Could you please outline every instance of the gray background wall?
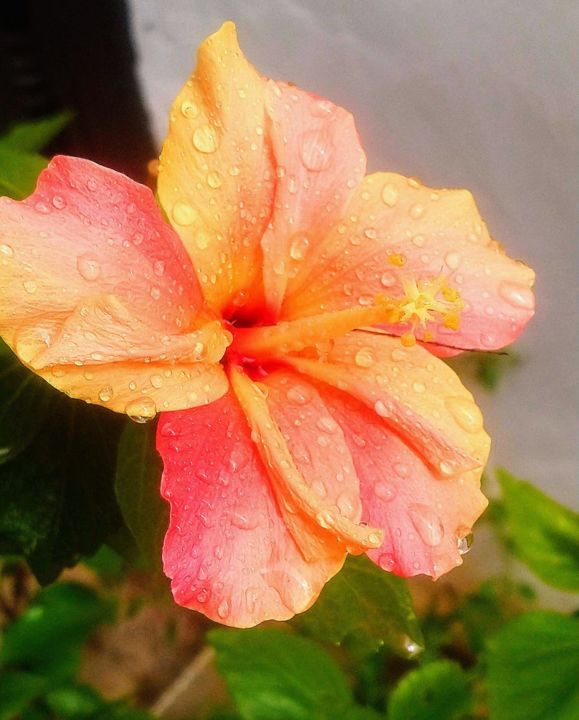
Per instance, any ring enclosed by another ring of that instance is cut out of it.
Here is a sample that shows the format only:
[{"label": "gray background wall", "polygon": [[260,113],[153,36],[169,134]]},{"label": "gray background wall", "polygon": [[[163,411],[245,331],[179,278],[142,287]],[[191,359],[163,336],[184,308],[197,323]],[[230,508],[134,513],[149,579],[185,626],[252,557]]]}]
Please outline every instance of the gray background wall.
[{"label": "gray background wall", "polygon": [[505,244],[510,254],[524,259],[537,270],[537,316],[517,346],[525,363],[508,374],[498,395],[491,396],[474,387],[494,442],[493,461],[527,478],[566,504],[577,505],[577,252],[576,175],[578,167],[576,78],[579,70],[575,49],[579,41],[579,4],[574,0],[363,0],[268,0],[245,2],[230,0],[130,0],[141,84],[158,143],[163,139],[170,102],[193,68],[197,44],[227,18],[236,21],[243,50],[263,74],[292,81],[353,111],[372,170],[387,169],[418,177],[432,186],[464,186],[472,190],[494,236]]}]

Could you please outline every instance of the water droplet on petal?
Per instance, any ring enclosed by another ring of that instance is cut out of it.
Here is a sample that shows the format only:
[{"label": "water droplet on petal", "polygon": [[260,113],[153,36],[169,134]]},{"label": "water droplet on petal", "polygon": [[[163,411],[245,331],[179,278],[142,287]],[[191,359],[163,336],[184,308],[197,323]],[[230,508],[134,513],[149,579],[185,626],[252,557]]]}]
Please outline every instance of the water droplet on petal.
[{"label": "water droplet on petal", "polygon": [[212,171],[207,176],[207,183],[211,188],[216,189],[222,186],[223,180],[221,174],[217,171]]},{"label": "water droplet on petal", "polygon": [[419,219],[424,215],[425,211],[425,207],[420,204],[415,204],[410,207],[409,212],[410,217],[414,219]]},{"label": "water droplet on petal", "polygon": [[460,427],[470,433],[476,433],[483,429],[483,418],[479,409],[473,401],[465,397],[456,396],[447,398],[445,402],[446,407]]},{"label": "water droplet on petal", "polygon": [[173,219],[178,225],[185,226],[189,226],[198,220],[199,216],[197,211],[187,202],[181,199],[174,204],[171,212]]},{"label": "water droplet on petal", "polygon": [[457,545],[458,551],[460,555],[464,555],[468,553],[472,547],[473,541],[473,533],[467,533],[466,535],[457,539]]},{"label": "water droplet on petal", "polygon": [[371,349],[366,347],[362,347],[356,352],[354,360],[356,365],[362,368],[366,368],[370,367],[374,364],[375,360]]},{"label": "water droplet on petal", "polygon": [[384,481],[379,481],[374,487],[374,491],[377,497],[384,501],[388,502],[394,499],[396,495],[396,488],[391,484]]},{"label": "water droplet on petal", "polygon": [[31,280],[28,280],[23,283],[23,286],[26,292],[30,294],[34,294],[37,290],[37,285],[35,281]]},{"label": "water droplet on petal", "polygon": [[389,417],[390,414],[387,407],[386,406],[381,400],[379,400],[375,403],[374,408],[375,412],[381,417]]},{"label": "water droplet on petal", "polygon": [[307,169],[314,172],[319,172],[327,167],[330,163],[332,150],[328,138],[324,137],[324,133],[316,130],[312,130],[304,133],[301,138],[301,148],[300,150],[302,162]]},{"label": "water droplet on petal", "polygon": [[145,423],[151,420],[156,416],[157,412],[155,401],[151,398],[142,396],[142,397],[131,401],[125,406],[125,411],[129,418],[135,422],[140,423]]},{"label": "water droplet on petal", "polygon": [[445,257],[445,262],[448,267],[452,270],[456,270],[459,266],[461,261],[461,257],[459,253],[455,252],[449,252]]},{"label": "water droplet on petal", "polygon": [[193,102],[189,100],[186,100],[181,103],[180,109],[183,116],[189,119],[193,119],[198,116],[199,112],[198,106]]},{"label": "water droplet on petal", "polygon": [[310,243],[308,238],[304,235],[299,235],[295,237],[290,246],[290,255],[293,260],[300,261],[304,259],[309,248]]},{"label": "water droplet on petal", "polygon": [[228,617],[230,610],[229,602],[227,600],[223,600],[219,605],[217,611],[218,616],[222,619],[224,619]]},{"label": "water droplet on petal", "polygon": [[338,428],[338,424],[332,417],[328,416],[322,416],[317,420],[316,424],[319,429],[325,431],[323,432],[331,433],[335,432]]},{"label": "water droplet on petal", "polygon": [[311,398],[311,394],[309,390],[306,386],[300,385],[293,385],[287,392],[286,396],[289,402],[295,405],[304,405],[308,403]]},{"label": "water droplet on petal", "polygon": [[215,129],[209,125],[205,125],[200,127],[199,127],[194,131],[193,138],[193,144],[196,149],[203,153],[208,154],[215,152],[218,146],[218,138]]},{"label": "water droplet on petal", "polygon": [[520,308],[530,310],[534,308],[534,298],[532,290],[530,288],[518,283],[502,282],[499,287],[499,294],[507,303],[516,308]]},{"label": "water droplet on petal", "polygon": [[383,287],[390,288],[396,284],[396,277],[393,273],[389,272],[385,272],[380,276],[380,281]]},{"label": "water droplet on petal", "polygon": [[399,192],[395,184],[386,184],[382,191],[382,199],[385,204],[389,207],[394,207],[397,203],[399,199]]},{"label": "water droplet on petal", "polygon": [[440,545],[444,536],[444,529],[439,516],[426,505],[417,503],[409,506],[409,514],[413,524],[420,537],[427,546],[434,547]]},{"label": "water droplet on petal", "polygon": [[387,572],[391,572],[395,566],[395,562],[394,557],[390,554],[385,553],[380,555],[378,559],[378,563],[381,568]]},{"label": "water droplet on petal", "polygon": [[0,254],[4,256],[9,258],[13,257],[14,253],[13,249],[10,245],[4,244],[0,244]]},{"label": "water droplet on petal", "polygon": [[110,385],[106,385],[101,388],[98,393],[98,396],[101,402],[108,402],[112,399],[113,395],[113,390]]},{"label": "water droplet on petal", "polygon": [[99,278],[101,271],[100,263],[96,257],[90,254],[85,254],[78,257],[77,262],[77,268],[80,275],[87,281],[94,281]]},{"label": "water droplet on petal", "polygon": [[63,197],[59,195],[55,195],[52,199],[52,203],[55,208],[58,209],[62,209],[67,206],[66,205],[66,201]]}]

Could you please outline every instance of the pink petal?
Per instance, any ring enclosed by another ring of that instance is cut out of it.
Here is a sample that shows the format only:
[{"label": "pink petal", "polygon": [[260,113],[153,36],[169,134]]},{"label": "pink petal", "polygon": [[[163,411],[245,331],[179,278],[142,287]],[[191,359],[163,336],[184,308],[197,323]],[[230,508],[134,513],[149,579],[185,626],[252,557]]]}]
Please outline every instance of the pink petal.
[{"label": "pink petal", "polygon": [[484,466],[488,456],[490,441],[483,427],[482,416],[471,395],[462,385],[455,373],[444,363],[419,346],[403,348],[398,338],[364,332],[354,332],[335,340],[324,356],[324,361],[305,353],[300,356],[288,356],[285,361],[301,372],[347,393],[360,400],[391,430],[417,451],[424,460],[440,475],[449,476]]},{"label": "pink petal", "polygon": [[[510,259],[490,237],[470,193],[463,190],[434,190],[392,173],[378,173],[366,177],[346,209],[336,220],[332,230],[316,244],[315,250],[289,288],[281,316],[288,319],[372,302],[377,293],[397,298],[403,295],[402,283],[406,280],[422,281],[444,275],[451,286],[459,291],[465,303],[459,330],[447,329],[439,319],[427,328],[434,333],[434,342],[460,349],[495,350],[509,343],[517,337],[533,314],[535,301],[531,289],[535,273],[523,263]],[[387,328],[391,333],[402,334],[408,327],[393,326]]]},{"label": "pink petal", "polygon": [[433,473],[417,454],[383,424],[377,416],[359,402],[343,393],[327,389],[322,395],[334,418],[342,428],[360,480],[363,506],[363,519],[369,523],[383,528],[385,535],[382,547],[368,551],[369,557],[385,570],[404,576],[425,574],[436,578],[462,563],[461,552],[465,536],[469,534],[474,523],[488,503],[480,491],[480,471],[443,479]]},{"label": "pink petal", "polygon": [[344,557],[306,562],[286,525],[272,491],[269,478],[252,440],[246,418],[231,392],[208,406],[189,411],[161,414],[157,437],[157,446],[164,462],[162,494],[171,504],[170,526],[165,539],[163,554],[165,572],[171,578],[174,597],[179,604],[198,610],[217,622],[240,627],[252,626],[268,619],[286,620],[312,604],[326,581],[340,569]]},{"label": "pink petal", "polygon": [[[41,175],[35,193],[20,203],[4,198],[0,202],[0,332],[21,359],[58,388],[97,403],[102,389],[109,386],[101,368],[108,363],[115,363],[113,375],[118,392],[107,401],[110,408],[123,411],[131,399],[141,399],[146,385],[160,408],[175,408],[175,390],[170,390],[171,400],[166,402],[164,387],[149,386],[148,378],[154,373],[146,362],[173,362],[176,378],[180,362],[218,362],[229,342],[219,323],[211,322],[202,307],[202,296],[188,256],[175,232],[164,222],[149,189],[120,174],[83,159],[56,157]],[[177,407],[190,407],[186,392]],[[136,375],[139,387],[131,390]]]},{"label": "pink petal", "polygon": [[289,279],[295,276],[307,257],[312,245],[327,233],[335,217],[341,213],[363,178],[366,166],[366,159],[357,134],[352,116],[340,107],[288,84],[270,81],[268,85],[266,106],[270,121],[269,134],[277,170],[273,216],[262,240],[264,252],[264,284],[267,304],[275,317],[279,312]]}]

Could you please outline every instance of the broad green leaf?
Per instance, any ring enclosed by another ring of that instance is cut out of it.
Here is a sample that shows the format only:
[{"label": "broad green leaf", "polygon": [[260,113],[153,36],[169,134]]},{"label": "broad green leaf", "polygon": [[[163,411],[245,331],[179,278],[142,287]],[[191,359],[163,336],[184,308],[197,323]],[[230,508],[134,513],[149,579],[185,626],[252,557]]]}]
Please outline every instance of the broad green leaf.
[{"label": "broad green leaf", "polygon": [[160,569],[161,553],[164,534],[168,526],[168,507],[160,495],[160,484],[162,469],[162,461],[155,448],[155,424],[143,425],[130,422],[126,426],[120,440],[116,472],[115,489],[117,500],[127,526],[131,531],[140,550],[153,567]]},{"label": "broad green leaf", "polygon": [[527,482],[517,479],[505,470],[499,470],[497,474],[502,490],[502,504],[501,529],[512,551],[525,563],[545,582],[560,589],[574,591],[579,591],[579,514],[558,503]]},{"label": "broad green leaf", "polygon": [[0,720],[11,720],[22,713],[36,697],[42,694],[46,687],[48,681],[43,677],[26,672],[8,671],[0,669]]},{"label": "broad green leaf", "polygon": [[73,583],[61,583],[42,590],[23,614],[5,630],[0,651],[0,665],[13,668],[22,667],[29,671],[55,679],[70,679],[76,671],[80,657],[80,646],[97,625],[112,618],[112,604],[103,600],[92,590],[85,586]]},{"label": "broad green leaf", "polygon": [[403,657],[413,657],[423,650],[423,637],[412,604],[412,600],[405,581],[380,569],[366,557],[349,557],[340,573],[327,583],[318,600],[310,610],[296,617],[293,622],[304,632],[326,642],[337,644],[354,637],[358,648],[365,646],[370,653],[385,645]]},{"label": "broad green leaf", "polygon": [[38,154],[21,152],[9,146],[0,144],[0,195],[5,195],[18,200],[25,197],[34,191],[38,175],[47,166],[47,160]]},{"label": "broad green leaf", "polygon": [[492,720],[575,720],[579,715],[579,620],[553,612],[541,611],[523,615],[507,624],[489,643],[487,657],[488,673],[487,682]]},{"label": "broad green leaf", "polygon": [[461,720],[471,710],[472,698],[467,677],[458,664],[444,659],[421,666],[404,676],[391,695],[388,708],[388,720]]},{"label": "broad green leaf", "polygon": [[40,152],[53,141],[72,120],[72,114],[68,112],[63,112],[55,115],[31,121],[21,122],[12,126],[8,131],[0,137],[0,147],[9,147],[24,153],[33,153]]},{"label": "broad green leaf", "polygon": [[334,660],[316,644],[303,638],[280,631],[263,629],[235,630],[218,629],[210,632],[207,639],[217,652],[217,667],[224,678],[244,720],[332,720],[353,717],[347,713],[354,707],[352,697],[344,676]]},{"label": "broad green leaf", "polygon": [[73,564],[82,555],[93,554],[104,540],[123,523],[114,494],[114,475],[118,437],[125,420],[121,416],[70,398],[54,389],[21,365],[12,353],[2,352],[0,360],[0,553],[24,555],[39,580],[44,583],[52,581],[64,567]]}]

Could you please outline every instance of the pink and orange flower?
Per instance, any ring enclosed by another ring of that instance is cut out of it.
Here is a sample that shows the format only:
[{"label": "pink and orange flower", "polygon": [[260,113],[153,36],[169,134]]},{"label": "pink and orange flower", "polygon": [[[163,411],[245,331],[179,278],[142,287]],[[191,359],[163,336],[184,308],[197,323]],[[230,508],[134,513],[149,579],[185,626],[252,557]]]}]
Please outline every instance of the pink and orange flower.
[{"label": "pink and orange flower", "polygon": [[384,570],[407,576],[423,573],[436,578],[460,563],[463,540],[486,505],[479,481],[490,448],[480,411],[453,371],[437,357],[466,349],[496,350],[516,338],[533,313],[533,271],[507,257],[488,232],[467,190],[434,190],[392,172],[365,176],[366,160],[350,113],[289,84],[261,77],[239,50],[234,26],[229,22],[200,46],[197,69],[175,100],[159,165],[158,196],[166,221],[149,190],[122,175],[81,159],[56,156],[41,176],[35,193],[21,203],[4,198],[0,202],[0,333],[24,363],[59,390],[143,421],[160,413],[156,443],[164,463],[161,491],[172,507],[162,558],[177,602],[228,625],[250,626],[267,619],[286,619],[310,606],[350,553],[365,553]]}]

